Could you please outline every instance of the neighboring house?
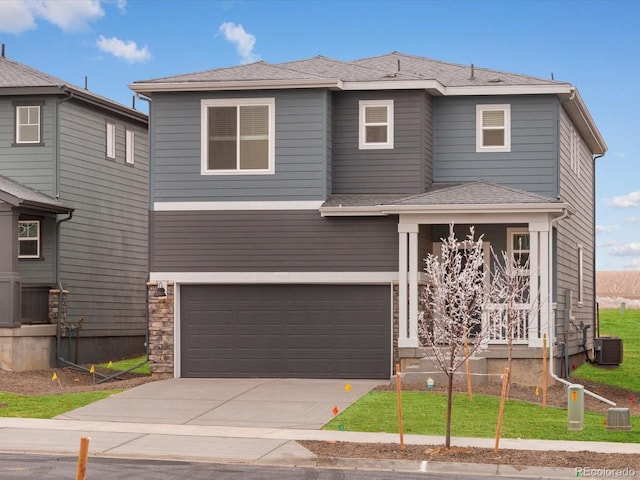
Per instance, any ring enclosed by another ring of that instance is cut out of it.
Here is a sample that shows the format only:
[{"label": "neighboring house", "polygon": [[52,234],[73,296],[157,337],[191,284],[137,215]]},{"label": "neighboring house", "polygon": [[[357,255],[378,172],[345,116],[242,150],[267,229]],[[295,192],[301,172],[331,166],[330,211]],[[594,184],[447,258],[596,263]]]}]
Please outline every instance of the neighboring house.
[{"label": "neighboring house", "polygon": [[[152,370],[182,377],[292,377],[389,378],[397,361],[409,368],[423,356],[418,340],[419,293],[424,255],[435,250],[453,222],[461,239],[472,224],[495,251],[530,259],[530,291],[539,294],[541,311],[520,325],[515,341],[522,371],[540,373],[544,333],[554,338],[554,357],[583,361],[581,323],[594,324],[594,159],[606,152],[606,145],[576,88],[568,83],[454,64],[397,53],[347,62],[320,57],[278,64],[265,62],[132,83],[132,90],[151,98],[150,360]],[[502,325],[497,321],[483,354],[485,372],[502,372],[506,349]],[[559,360],[555,362],[557,374],[567,370]]]},{"label": "neighboring house", "polygon": [[66,362],[86,363],[144,353],[147,327],[145,283],[148,271],[148,116],[5,57],[0,58],[0,368],[15,371],[46,368]]}]

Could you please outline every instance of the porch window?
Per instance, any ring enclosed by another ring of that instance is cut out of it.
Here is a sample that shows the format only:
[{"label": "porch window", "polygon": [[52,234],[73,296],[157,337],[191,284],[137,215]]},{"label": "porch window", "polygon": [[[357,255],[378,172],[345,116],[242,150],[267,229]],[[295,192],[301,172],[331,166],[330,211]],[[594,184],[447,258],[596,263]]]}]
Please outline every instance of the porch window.
[{"label": "porch window", "polygon": [[359,149],[392,149],[394,146],[394,124],[393,119],[394,115],[393,108],[394,105],[393,100],[361,100],[359,104]]},{"label": "porch window", "polygon": [[40,258],[40,220],[19,220],[19,258]]},{"label": "porch window", "polygon": [[201,101],[201,129],[202,134],[201,149],[202,162],[201,174],[274,174],[275,150],[275,98],[257,98],[255,99],[207,99]]},{"label": "porch window", "polygon": [[513,229],[508,229],[508,235],[509,239],[508,248],[508,252],[509,258],[513,259],[516,263],[518,265],[522,267],[528,266],[530,255],[530,235],[527,230]]},{"label": "porch window", "polygon": [[16,144],[37,144],[41,143],[41,105],[18,105],[16,108]]},{"label": "porch window", "polygon": [[499,105],[476,105],[476,152],[511,152],[511,132],[510,105],[505,104]]}]

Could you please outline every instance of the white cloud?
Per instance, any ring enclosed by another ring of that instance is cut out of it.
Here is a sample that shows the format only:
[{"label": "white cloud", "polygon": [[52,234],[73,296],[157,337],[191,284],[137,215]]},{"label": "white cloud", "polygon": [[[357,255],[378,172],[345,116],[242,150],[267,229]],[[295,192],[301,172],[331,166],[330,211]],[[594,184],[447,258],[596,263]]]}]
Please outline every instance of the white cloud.
[{"label": "white cloud", "polygon": [[104,52],[108,53],[129,63],[144,62],[150,59],[151,55],[147,47],[139,48],[135,42],[131,41],[123,41],[115,37],[109,38],[100,35],[96,42],[99,48]]},{"label": "white cloud", "polygon": [[609,254],[615,256],[640,256],[640,243],[636,242],[631,242],[633,243],[628,243],[615,246],[610,249]]},{"label": "white cloud", "polygon": [[640,216],[635,216],[637,217],[626,217],[622,220],[626,223],[640,223]]},{"label": "white cloud", "polygon": [[14,34],[20,33],[24,31],[32,29],[36,27],[35,19],[30,9],[24,1],[0,1],[0,32],[4,32]]},{"label": "white cloud", "polygon": [[244,64],[254,62],[260,60],[260,56],[254,53],[253,50],[256,40],[255,36],[245,31],[242,25],[237,25],[231,22],[224,22],[219,29],[219,33],[223,34],[226,40],[235,45],[236,50],[240,55]]},{"label": "white cloud", "polygon": [[612,198],[607,201],[608,205],[615,208],[621,208],[640,207],[640,191],[636,191],[622,196],[617,196]]},{"label": "white cloud", "polygon": [[126,10],[127,0],[103,0],[105,3],[110,4],[115,4],[119,11],[123,14],[127,11]]},{"label": "white cloud", "polygon": [[37,27],[37,19],[42,19],[59,27],[64,31],[76,31],[88,29],[88,23],[105,15],[99,0],[0,0],[0,31],[15,34]]},{"label": "white cloud", "polygon": [[614,225],[610,226],[598,225],[596,225],[596,234],[603,234],[610,233],[618,229],[619,227]]}]

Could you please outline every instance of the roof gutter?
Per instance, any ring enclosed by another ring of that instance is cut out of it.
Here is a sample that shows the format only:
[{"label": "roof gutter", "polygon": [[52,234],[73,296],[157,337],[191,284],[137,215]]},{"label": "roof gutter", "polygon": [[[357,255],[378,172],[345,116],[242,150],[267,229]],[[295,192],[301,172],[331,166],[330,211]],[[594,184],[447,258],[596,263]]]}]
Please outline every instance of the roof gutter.
[{"label": "roof gutter", "polygon": [[312,88],[325,88],[341,90],[344,89],[344,81],[337,79],[300,79],[298,80],[258,80],[236,81],[209,81],[169,82],[143,82],[130,84],[128,87],[135,92],[143,94],[169,92],[187,92],[210,91],[235,90],[287,89]]}]

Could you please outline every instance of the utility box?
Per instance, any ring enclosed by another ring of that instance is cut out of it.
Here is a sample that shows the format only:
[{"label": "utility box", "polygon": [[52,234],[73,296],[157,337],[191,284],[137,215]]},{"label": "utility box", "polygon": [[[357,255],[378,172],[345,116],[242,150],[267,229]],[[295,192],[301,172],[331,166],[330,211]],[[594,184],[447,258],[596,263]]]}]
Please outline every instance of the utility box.
[{"label": "utility box", "polygon": [[621,338],[617,337],[608,337],[598,337],[594,338],[594,361],[596,365],[613,366],[617,366],[621,364],[623,359],[623,343]]},{"label": "utility box", "polygon": [[609,408],[607,412],[607,430],[631,430],[630,417],[630,408]]},{"label": "utility box", "polygon": [[584,427],[584,386],[577,384],[571,384],[568,388],[568,406],[567,410],[568,414],[568,431],[581,431]]}]

